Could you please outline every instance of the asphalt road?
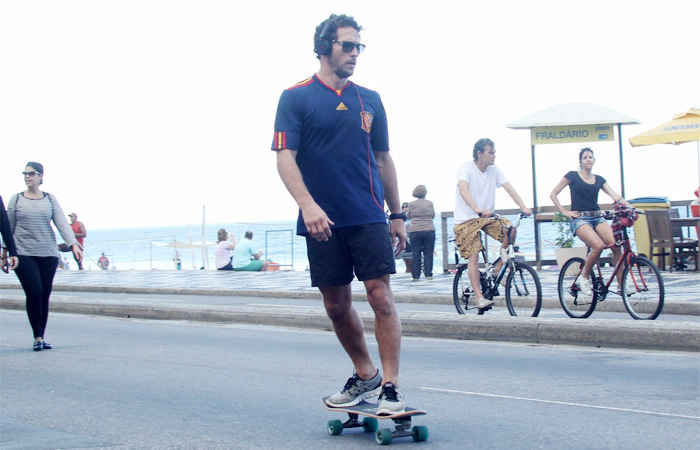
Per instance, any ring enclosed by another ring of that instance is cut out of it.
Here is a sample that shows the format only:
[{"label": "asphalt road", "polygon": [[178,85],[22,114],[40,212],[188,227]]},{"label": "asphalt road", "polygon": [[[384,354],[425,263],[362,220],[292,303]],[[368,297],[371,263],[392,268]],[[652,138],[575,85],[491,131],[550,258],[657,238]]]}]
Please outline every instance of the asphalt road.
[{"label": "asphalt road", "polygon": [[[333,333],[270,327],[139,320],[52,313],[46,337],[56,347],[53,351],[31,352],[31,332],[24,312],[0,310],[0,399],[2,406],[1,449],[76,449],[107,447],[111,449],[294,449],[376,448],[373,437],[358,430],[348,430],[341,436],[329,436],[325,429],[326,421],[344,416],[330,413],[319,404],[321,396],[338,391],[352,370]],[[392,444],[415,448],[448,449],[462,448],[483,449],[599,449],[622,448],[695,449],[700,435],[700,362],[696,353],[640,351],[411,338],[403,339],[402,386],[410,405],[429,410],[429,415],[417,418],[414,423],[429,426],[431,438],[425,444],[408,441]],[[370,337],[371,349],[376,355],[376,346]]]}]

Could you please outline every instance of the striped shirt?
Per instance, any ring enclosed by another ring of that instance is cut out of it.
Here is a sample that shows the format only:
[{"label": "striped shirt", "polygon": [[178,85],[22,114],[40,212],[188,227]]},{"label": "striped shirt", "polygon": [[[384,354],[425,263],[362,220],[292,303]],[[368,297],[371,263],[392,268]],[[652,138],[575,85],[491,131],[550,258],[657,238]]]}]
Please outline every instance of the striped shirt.
[{"label": "striped shirt", "polygon": [[56,198],[52,194],[45,193],[42,199],[28,199],[21,193],[13,195],[7,206],[8,217],[17,249],[18,255],[25,256],[48,257],[59,257],[55,233],[51,226],[52,220],[67,245],[71,246],[77,243],[75,235],[66,218]]}]

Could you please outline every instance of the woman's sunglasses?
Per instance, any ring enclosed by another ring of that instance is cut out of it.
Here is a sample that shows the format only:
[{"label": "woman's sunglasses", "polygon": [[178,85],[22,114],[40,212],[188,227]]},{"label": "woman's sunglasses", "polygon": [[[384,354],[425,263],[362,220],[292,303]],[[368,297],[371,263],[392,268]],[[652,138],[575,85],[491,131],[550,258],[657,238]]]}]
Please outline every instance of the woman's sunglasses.
[{"label": "woman's sunglasses", "polygon": [[37,172],[35,171],[32,171],[28,172],[23,172],[21,173],[25,176],[31,176],[29,177],[37,175]]}]

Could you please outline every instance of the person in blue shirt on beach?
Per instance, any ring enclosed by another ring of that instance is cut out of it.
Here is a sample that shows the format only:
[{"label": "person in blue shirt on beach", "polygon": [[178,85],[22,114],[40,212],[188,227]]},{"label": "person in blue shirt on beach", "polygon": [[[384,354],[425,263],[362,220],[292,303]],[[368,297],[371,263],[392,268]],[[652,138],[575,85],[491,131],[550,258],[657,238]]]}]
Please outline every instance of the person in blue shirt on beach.
[{"label": "person in blue shirt on beach", "polygon": [[[395,165],[390,155],[386,114],[379,94],[350,81],[360,54],[366,46],[359,41],[361,28],[352,16],[332,15],[317,27],[314,36],[314,50],[320,62],[320,69],[316,74],[284,91],[280,98],[275,123],[272,150],[276,151],[278,173],[299,207],[297,234],[305,236],[312,284],[322,293],[325,308],[340,342],[354,364],[354,374],[340,391],[325,400],[330,407],[352,406],[368,398],[379,396],[378,413],[392,414],[403,411],[405,407],[398,380],[401,338],[401,323],[394,303],[389,274],[395,273],[395,257],[402,252],[406,245],[405,215],[401,209]],[[352,303],[351,282],[355,276],[364,283],[369,303],[375,313],[375,332],[384,376],[372,361],[364,335],[362,320]],[[385,202],[391,212],[388,222],[385,212]]]},{"label": "person in blue shirt on beach", "polygon": [[233,267],[235,271],[266,271],[268,263],[266,260],[261,260],[262,251],[257,251],[252,243],[253,233],[250,231],[246,231],[245,235],[245,239],[241,240],[235,247],[233,254]]}]

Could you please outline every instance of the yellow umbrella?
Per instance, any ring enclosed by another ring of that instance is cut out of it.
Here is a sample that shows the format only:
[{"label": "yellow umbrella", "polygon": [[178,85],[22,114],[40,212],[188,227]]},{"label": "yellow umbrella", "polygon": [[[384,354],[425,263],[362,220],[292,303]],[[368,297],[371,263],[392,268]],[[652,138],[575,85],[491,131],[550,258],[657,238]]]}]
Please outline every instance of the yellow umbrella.
[{"label": "yellow umbrella", "polygon": [[700,141],[700,108],[692,108],[685,112],[675,115],[672,120],[629,139],[632,146],[640,146],[656,144],[680,144],[693,141]]},{"label": "yellow umbrella", "polygon": [[693,108],[682,113],[675,115],[672,120],[645,132],[630,138],[629,141],[633,147],[657,144],[672,144],[676,145],[688,142],[696,141],[698,148],[698,156],[699,176],[700,178],[700,108]]}]

